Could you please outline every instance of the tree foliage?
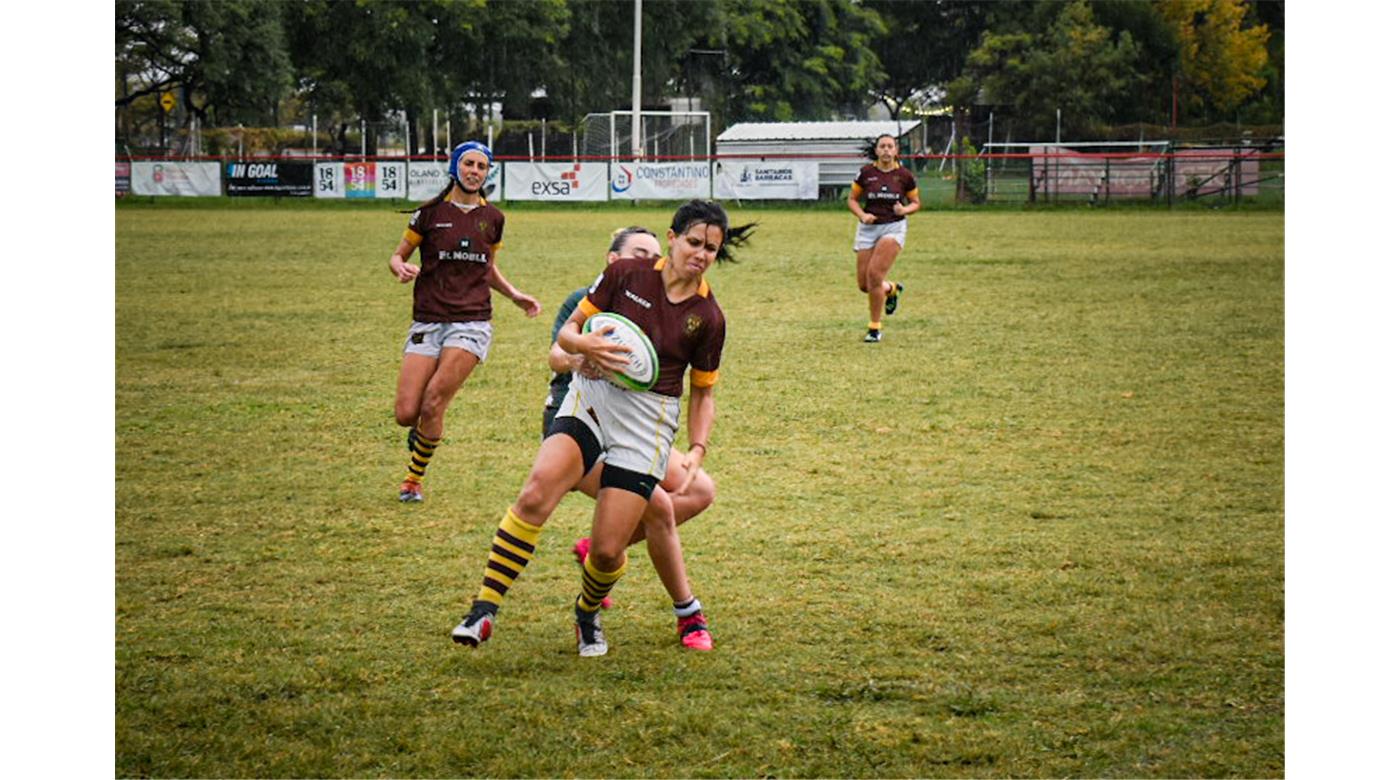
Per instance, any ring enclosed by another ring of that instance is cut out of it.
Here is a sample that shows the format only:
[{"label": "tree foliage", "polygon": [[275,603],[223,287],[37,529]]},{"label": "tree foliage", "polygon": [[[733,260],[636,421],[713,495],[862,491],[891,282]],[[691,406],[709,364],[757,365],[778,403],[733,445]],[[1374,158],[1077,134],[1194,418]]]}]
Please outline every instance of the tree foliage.
[{"label": "tree foliage", "polygon": [[984,3],[950,2],[943,0],[928,2],[909,2],[905,0],[867,0],[862,5],[882,16],[887,31],[873,41],[872,48],[887,75],[875,86],[875,92],[893,114],[898,115],[906,104],[921,94],[930,97],[960,74],[967,54],[976,46],[985,27],[991,5]]},{"label": "tree foliage", "polygon": [[[643,5],[643,102],[653,108],[675,98],[700,98],[718,127],[742,120],[817,120],[861,117],[878,100],[896,114],[912,102],[942,101],[966,111],[991,102],[1028,132],[1052,128],[1057,107],[1075,131],[1103,122],[1163,121],[1176,96],[1201,119],[1252,117],[1281,122],[1283,106],[1282,2],[1236,0],[1002,0],[647,0]],[[277,122],[280,116],[317,114],[343,138],[347,125],[405,115],[413,129],[426,113],[441,110],[456,123],[482,119],[498,105],[505,119],[577,122],[586,114],[631,106],[633,2],[620,0],[120,0],[116,4],[116,107],[139,107],[138,117],[159,115],[154,98],[164,91],[176,91],[187,110],[210,123]]]},{"label": "tree foliage", "polygon": [[185,107],[203,119],[232,122],[254,117],[276,119],[275,105],[291,86],[291,64],[275,0],[139,0],[124,0],[116,5],[116,47],[118,76],[124,88],[117,100],[118,107],[155,92],[179,89]]},{"label": "tree foliage", "polygon": [[1056,128],[1056,109],[1062,111],[1069,132],[1083,132],[1109,118],[1110,107],[1137,84],[1138,76],[1131,66],[1138,55],[1138,46],[1126,30],[1114,38],[1108,28],[1096,23],[1086,0],[1076,0],[1061,6],[1052,24],[1042,33],[1025,32],[985,33],[979,46],[968,55],[965,72],[950,85],[949,99],[957,105],[968,106],[978,102],[1009,106],[1035,133],[1043,136]]},{"label": "tree foliage", "polygon": [[871,47],[872,40],[886,31],[877,12],[842,0],[723,0],[724,24],[715,43],[729,52],[731,88],[729,96],[736,119],[785,121],[803,118],[826,118],[835,113],[852,113],[862,107],[885,75]]},{"label": "tree foliage", "polygon": [[1222,113],[1232,112],[1267,83],[1264,74],[1269,58],[1267,47],[1269,32],[1267,25],[1244,26],[1247,8],[1243,0],[1158,0],[1155,8],[1177,33],[1179,49],[1178,67],[1188,105],[1196,107],[1206,104]]}]

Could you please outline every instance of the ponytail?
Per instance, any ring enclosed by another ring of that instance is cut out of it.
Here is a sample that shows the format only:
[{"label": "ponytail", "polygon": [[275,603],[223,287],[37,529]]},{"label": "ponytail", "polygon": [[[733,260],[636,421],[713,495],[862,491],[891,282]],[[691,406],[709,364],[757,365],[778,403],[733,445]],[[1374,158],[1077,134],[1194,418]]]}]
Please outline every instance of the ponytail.
[{"label": "ponytail", "polygon": [[670,230],[679,236],[696,224],[713,225],[720,228],[724,237],[716,256],[716,263],[737,262],[731,250],[743,246],[749,239],[757,223],[750,223],[730,228],[727,212],[718,202],[695,199],[683,204],[674,214]]}]

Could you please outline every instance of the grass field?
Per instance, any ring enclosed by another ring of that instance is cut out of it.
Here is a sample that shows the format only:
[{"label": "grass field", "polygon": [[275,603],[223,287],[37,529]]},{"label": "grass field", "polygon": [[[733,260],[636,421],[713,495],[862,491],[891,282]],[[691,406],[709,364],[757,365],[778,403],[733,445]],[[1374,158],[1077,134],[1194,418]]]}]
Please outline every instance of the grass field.
[{"label": "grass field", "polygon": [[762,224],[742,263],[709,274],[730,325],[709,468],[721,488],[717,505],[683,529],[691,575],[717,636],[713,654],[680,651],[667,598],[639,549],[604,621],[614,650],[602,660],[576,657],[569,608],[579,577],[568,547],[585,527],[591,503],[570,496],[548,525],[536,559],[510,593],[492,642],[472,652],[447,639],[477,586],[488,538],[530,468],[546,386],[549,320],[562,297],[597,274],[610,230],[623,224],[666,225],[669,209],[507,209],[506,275],[545,302],[546,316],[530,321],[498,296],[494,350],[448,411],[447,439],[430,468],[424,505],[400,506],[393,497],[407,457],[390,408],[411,296],[385,269],[406,217],[385,207],[118,208],[116,238],[116,774],[120,776],[822,776],[1281,776],[1284,770],[1283,411],[1283,213],[1275,211],[926,211],[915,217],[895,274],[908,292],[881,345],[863,345],[864,299],[853,287],[852,217],[836,203],[822,210],[734,210]]}]

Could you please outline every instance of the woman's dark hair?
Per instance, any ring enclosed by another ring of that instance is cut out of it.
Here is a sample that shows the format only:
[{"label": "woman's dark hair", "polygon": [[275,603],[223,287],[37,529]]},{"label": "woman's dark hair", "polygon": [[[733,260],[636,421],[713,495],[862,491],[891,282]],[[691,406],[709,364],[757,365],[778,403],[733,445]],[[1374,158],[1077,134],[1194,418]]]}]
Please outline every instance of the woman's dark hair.
[{"label": "woman's dark hair", "polygon": [[630,237],[637,234],[646,234],[656,239],[656,234],[644,227],[638,226],[630,226],[628,227],[620,228],[612,233],[612,241],[607,252],[614,253],[620,252],[623,246]]},{"label": "woman's dark hair", "polygon": [[716,263],[736,262],[731,250],[743,246],[750,237],[757,223],[751,223],[731,228],[724,208],[718,202],[695,199],[683,205],[675,212],[670,228],[676,235],[684,234],[689,228],[697,224],[712,225],[720,228],[724,236],[720,247],[716,255]]},{"label": "woman's dark hair", "polygon": [[896,143],[897,153],[898,151],[898,139],[891,134],[887,133],[883,133],[872,139],[869,139],[863,149],[864,155],[871,160],[878,160],[878,156],[876,152],[876,148],[881,138],[889,137]]}]

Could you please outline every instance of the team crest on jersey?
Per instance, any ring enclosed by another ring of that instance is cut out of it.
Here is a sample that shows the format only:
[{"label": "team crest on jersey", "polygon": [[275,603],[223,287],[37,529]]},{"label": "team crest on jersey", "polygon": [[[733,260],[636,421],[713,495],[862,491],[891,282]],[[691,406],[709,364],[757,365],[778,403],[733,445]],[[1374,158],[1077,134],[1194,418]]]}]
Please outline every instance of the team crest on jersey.
[{"label": "team crest on jersey", "polygon": [[477,226],[478,230],[481,234],[485,235],[489,229],[489,223],[484,220],[479,221]]},{"label": "team crest on jersey", "polygon": [[685,334],[688,336],[694,335],[698,331],[702,324],[702,318],[695,314],[692,314],[687,317],[685,324]]}]

